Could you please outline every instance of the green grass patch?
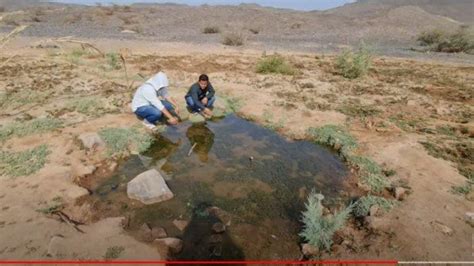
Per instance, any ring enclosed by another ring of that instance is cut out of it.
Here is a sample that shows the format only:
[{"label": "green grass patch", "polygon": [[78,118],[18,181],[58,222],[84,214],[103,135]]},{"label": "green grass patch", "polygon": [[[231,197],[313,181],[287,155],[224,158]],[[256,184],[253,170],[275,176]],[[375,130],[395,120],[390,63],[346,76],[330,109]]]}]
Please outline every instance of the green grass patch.
[{"label": "green grass patch", "polygon": [[106,55],[106,59],[107,65],[106,70],[118,70],[122,68],[120,55],[117,53],[107,53]]},{"label": "green grass patch", "polygon": [[303,212],[302,223],[303,221],[303,229],[299,235],[308,243],[315,247],[322,249],[330,250],[331,246],[333,242],[332,239],[335,232],[344,226],[352,210],[352,205],[337,213],[332,216],[323,216],[323,207],[321,202],[324,198],[322,194],[317,194],[313,191],[309,196],[306,205],[306,211]]},{"label": "green grass patch", "polygon": [[82,57],[88,53],[83,49],[74,49],[72,52],[66,55],[67,60],[73,64],[80,64],[81,62]]},{"label": "green grass patch", "polygon": [[13,122],[6,125],[0,128],[0,141],[4,141],[12,137],[21,137],[29,135],[44,133],[53,130],[62,126],[62,121],[54,118],[37,118],[32,120],[24,122]]},{"label": "green grass patch", "polygon": [[5,108],[16,108],[25,105],[33,103],[40,103],[45,101],[49,97],[50,93],[48,92],[41,92],[25,89],[6,93],[4,92],[0,93],[0,107]]},{"label": "green grass patch", "polygon": [[271,55],[273,56],[264,57],[257,62],[256,72],[262,74],[269,74],[271,73],[287,75],[293,75],[297,73],[297,72],[296,68],[286,61],[282,56],[278,55]]},{"label": "green grass patch", "polygon": [[42,145],[29,150],[18,152],[0,151],[0,176],[9,176],[13,177],[22,176],[26,176],[35,173],[43,167],[47,161],[47,156],[51,153],[46,145]]},{"label": "green grass patch", "polygon": [[104,102],[96,97],[91,96],[93,97],[86,97],[75,100],[70,103],[69,103],[67,107],[80,113],[90,116],[98,116],[103,114],[107,112],[107,108],[105,108],[105,106]]},{"label": "green grass patch", "polygon": [[361,77],[365,75],[368,71],[370,67],[372,59],[372,56],[370,51],[365,45],[361,45],[356,52],[348,50],[344,51],[341,55],[339,55],[336,61],[336,68],[342,76],[346,78],[353,79]]},{"label": "green grass patch", "polygon": [[376,107],[371,105],[351,104],[346,104],[336,110],[348,116],[355,117],[367,117],[374,116],[381,113],[380,109]]},{"label": "green grass patch", "polygon": [[367,216],[369,213],[371,207],[375,205],[379,206],[382,209],[386,212],[387,212],[395,206],[396,202],[393,201],[385,198],[371,195],[367,195],[369,196],[364,196],[357,200],[355,204],[354,205],[353,212],[355,216],[360,217]]},{"label": "green grass patch", "polygon": [[465,195],[469,194],[472,190],[473,183],[472,183],[468,181],[465,185],[459,186],[452,186],[451,191],[452,193],[460,195]]},{"label": "green grass patch", "polygon": [[55,197],[50,204],[46,207],[38,209],[36,211],[44,214],[49,215],[62,210],[63,208],[64,210],[64,203],[63,203],[61,198],[59,197]]},{"label": "green grass patch", "polygon": [[101,137],[107,145],[107,152],[109,156],[118,155],[122,155],[130,151],[136,151],[140,153],[146,151],[150,147],[153,142],[153,138],[149,135],[145,133],[134,127],[135,128],[107,128],[100,131],[99,133]]},{"label": "green grass patch", "polygon": [[359,170],[360,178],[363,184],[369,186],[370,190],[377,193],[382,192],[384,188],[385,188],[390,184],[384,173],[382,168],[375,162],[369,158],[360,156],[349,156],[347,159],[350,165],[358,169]]},{"label": "green grass patch", "polygon": [[308,131],[309,135],[318,143],[332,147],[339,151],[344,157],[348,157],[351,152],[358,147],[356,140],[347,130],[340,126],[334,125],[327,125],[319,128],[310,128]]}]

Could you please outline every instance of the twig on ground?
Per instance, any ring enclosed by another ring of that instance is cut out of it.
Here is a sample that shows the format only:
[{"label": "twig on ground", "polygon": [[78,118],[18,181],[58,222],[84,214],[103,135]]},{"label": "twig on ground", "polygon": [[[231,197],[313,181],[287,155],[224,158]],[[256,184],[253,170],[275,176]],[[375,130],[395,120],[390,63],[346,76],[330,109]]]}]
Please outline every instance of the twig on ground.
[{"label": "twig on ground", "polygon": [[80,44],[82,48],[87,47],[92,49],[99,53],[102,57],[105,57],[105,54],[99,49],[93,45],[91,43],[73,39],[72,38],[71,36],[67,36],[69,37],[64,37],[53,39],[52,40],[52,41],[57,42],[68,42],[73,43]]},{"label": "twig on ground", "polygon": [[189,157],[192,153],[194,149],[197,145],[197,143],[194,143],[190,150],[189,151],[187,156]]},{"label": "twig on ground", "polygon": [[22,25],[17,27],[7,35],[1,39],[0,40],[0,48],[2,48],[11,40],[17,35],[28,27],[27,25]]}]

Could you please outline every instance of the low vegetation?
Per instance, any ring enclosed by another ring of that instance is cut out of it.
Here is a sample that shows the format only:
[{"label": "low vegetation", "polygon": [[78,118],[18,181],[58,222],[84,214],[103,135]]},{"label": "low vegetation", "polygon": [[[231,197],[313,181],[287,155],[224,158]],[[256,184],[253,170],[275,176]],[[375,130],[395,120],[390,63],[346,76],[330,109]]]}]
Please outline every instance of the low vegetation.
[{"label": "low vegetation", "polygon": [[469,27],[465,26],[461,26],[457,31],[453,33],[449,33],[436,29],[430,31],[424,32],[419,35],[417,40],[421,46],[428,47],[429,51],[452,53],[458,53],[462,52],[467,53],[474,53],[474,35],[470,31]]},{"label": "low vegetation", "polygon": [[115,259],[119,258],[121,254],[125,249],[124,247],[120,246],[113,246],[108,248],[104,256],[104,259],[107,260]]},{"label": "low vegetation", "polygon": [[369,158],[361,156],[357,156],[353,155],[348,157],[347,159],[350,165],[355,168],[358,169],[361,182],[369,187],[370,191],[378,193],[382,192],[384,188],[388,187],[389,183],[387,178],[384,173],[382,168],[375,162]]},{"label": "low vegetation", "polygon": [[287,75],[293,75],[297,73],[297,71],[294,66],[293,66],[285,60],[286,59],[279,55],[271,55],[273,56],[269,56],[261,58],[257,64],[256,71],[257,73],[264,74],[268,74],[273,73]]},{"label": "low vegetation", "polygon": [[107,128],[100,131],[99,133],[101,137],[107,145],[108,152],[107,152],[109,156],[118,155],[122,155],[130,151],[136,151],[140,153],[146,151],[151,145],[154,139],[149,135],[140,131],[135,127],[133,128]]},{"label": "low vegetation", "polygon": [[12,91],[5,93],[0,93],[0,107],[5,108],[17,109],[17,108],[33,103],[40,103],[45,101],[49,97],[50,93],[46,92],[39,91],[23,90],[16,91]]},{"label": "low vegetation", "polygon": [[29,121],[23,122],[13,122],[4,126],[0,128],[0,141],[4,141],[12,137],[21,137],[35,134],[44,133],[53,130],[62,126],[62,121],[57,119],[53,118],[46,117],[48,118],[37,118]]},{"label": "low vegetation", "polygon": [[233,33],[228,33],[223,36],[222,44],[229,46],[240,46],[244,45],[245,41],[245,38],[243,34],[242,33],[238,33],[232,32]]},{"label": "low vegetation", "polygon": [[359,199],[358,199],[354,205],[353,212],[356,217],[360,217],[367,216],[369,213],[372,206],[376,205],[380,208],[386,212],[387,212],[394,207],[396,203],[392,200],[391,200],[381,197],[370,195],[366,196],[364,196]]},{"label": "low vegetation", "polygon": [[340,74],[346,78],[353,79],[361,77],[365,75],[368,71],[370,67],[372,56],[370,51],[365,45],[361,45],[356,52],[348,50],[344,51],[341,55],[338,56],[336,63],[336,67]]},{"label": "low vegetation", "polygon": [[104,103],[99,99],[95,97],[86,97],[75,100],[68,104],[68,108],[69,108],[80,113],[91,116],[95,116],[106,113],[106,108],[104,107]]},{"label": "low vegetation", "polygon": [[106,55],[107,65],[110,71],[111,70],[117,70],[121,69],[122,66],[120,61],[121,61],[120,55],[117,53],[107,53]]},{"label": "low vegetation", "polygon": [[32,149],[19,152],[0,151],[0,176],[11,176],[9,177],[26,176],[32,174],[43,168],[47,160],[47,156],[51,153],[46,145],[41,145],[37,147]]},{"label": "low vegetation", "polygon": [[46,207],[38,209],[36,211],[44,214],[49,215],[62,210],[63,208],[64,210],[64,204],[61,197],[55,197],[50,204]]},{"label": "low vegetation", "polygon": [[339,126],[335,125],[328,125],[318,128],[310,128],[308,131],[309,135],[318,143],[329,146],[339,151],[344,158],[349,157],[350,153],[357,147],[357,142],[355,138],[351,135],[343,128]]},{"label": "low vegetation", "polygon": [[218,27],[214,26],[207,26],[209,27],[205,27],[202,32],[205,34],[215,34],[220,33],[220,29]]},{"label": "low vegetation", "polygon": [[333,241],[332,239],[335,232],[344,226],[352,210],[352,204],[340,212],[330,216],[323,216],[323,207],[321,202],[324,198],[324,196],[313,191],[309,196],[306,205],[306,211],[303,212],[302,223],[303,221],[303,230],[299,235],[308,243],[313,246],[322,249],[330,250]]}]

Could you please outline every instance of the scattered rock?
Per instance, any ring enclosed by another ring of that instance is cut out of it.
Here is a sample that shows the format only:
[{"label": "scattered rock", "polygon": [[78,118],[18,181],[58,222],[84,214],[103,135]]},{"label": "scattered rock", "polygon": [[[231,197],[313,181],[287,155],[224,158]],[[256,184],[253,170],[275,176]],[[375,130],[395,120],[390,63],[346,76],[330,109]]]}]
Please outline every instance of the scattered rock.
[{"label": "scattered rock", "polygon": [[366,216],[364,219],[364,223],[367,228],[374,231],[382,231],[386,229],[387,229],[387,225],[382,218],[377,217],[373,216]]},{"label": "scattered rock", "polygon": [[191,121],[193,123],[201,123],[206,121],[206,119],[201,115],[197,113],[194,113],[189,116],[189,121]]},{"label": "scattered rock", "polygon": [[153,241],[152,235],[152,231],[148,224],[144,223],[140,228],[138,232],[139,234],[139,239],[143,241],[149,242]]},{"label": "scattered rock", "polygon": [[109,171],[113,172],[114,171],[117,169],[118,165],[118,163],[116,162],[111,162],[109,166]]},{"label": "scattered rock", "polygon": [[394,196],[397,200],[402,200],[404,199],[406,194],[406,190],[402,187],[397,187],[393,190]]},{"label": "scattered rock", "polygon": [[151,234],[153,239],[155,239],[166,238],[167,236],[166,230],[164,228],[160,227],[153,227],[151,230]]},{"label": "scattered rock", "polygon": [[466,194],[465,198],[469,201],[474,201],[474,190],[471,191],[467,194]]},{"label": "scattered rock", "polygon": [[95,150],[100,148],[105,147],[105,143],[97,133],[93,132],[88,132],[90,133],[84,133],[82,134],[78,137],[84,147],[85,148],[89,150]]},{"label": "scattered rock", "polygon": [[454,231],[453,229],[449,227],[438,221],[432,221],[430,224],[437,230],[441,232],[446,235],[450,236],[453,235]]},{"label": "scattered rock", "polygon": [[173,198],[174,196],[168,187],[165,181],[161,175],[157,170],[153,169],[140,174],[136,177],[127,184],[127,194],[129,198],[138,200],[145,204],[151,204],[160,202],[168,200]]},{"label": "scattered rock", "polygon": [[372,216],[378,216],[379,212],[380,214],[380,209],[378,205],[372,205],[369,210],[369,215]]},{"label": "scattered rock", "polygon": [[51,238],[51,239],[48,246],[47,255],[49,257],[61,257],[61,255],[65,255],[62,253],[64,252],[63,247],[64,247],[63,243],[64,237],[61,235],[56,235]]},{"label": "scattered rock", "polygon": [[472,227],[474,227],[474,212],[466,212],[465,215],[465,221]]},{"label": "scattered rock", "polygon": [[173,226],[174,224],[180,231],[184,231],[187,226],[188,226],[189,222],[184,220],[176,220],[176,218],[173,222]]},{"label": "scattered rock", "polygon": [[225,232],[226,228],[226,226],[222,223],[214,223],[212,227],[212,231],[215,233],[221,233]]},{"label": "scattered rock", "polygon": [[131,34],[135,34],[138,32],[131,30],[122,30],[121,33]]},{"label": "scattered rock", "polygon": [[214,216],[220,220],[227,227],[231,225],[231,215],[219,208],[214,206],[215,207],[210,207],[205,210],[211,215]]},{"label": "scattered rock", "polygon": [[209,238],[209,243],[212,244],[221,243],[223,240],[222,235],[218,234],[212,234]]},{"label": "scattered rock", "polygon": [[319,249],[316,247],[307,243],[306,243],[302,245],[302,252],[304,256],[309,257],[317,256],[319,253]]},{"label": "scattered rock", "polygon": [[183,248],[183,241],[177,238],[173,238],[167,237],[169,238],[156,239],[154,242],[155,245],[156,243],[159,247],[160,248],[164,247],[170,251],[175,254],[177,254],[181,252]]}]

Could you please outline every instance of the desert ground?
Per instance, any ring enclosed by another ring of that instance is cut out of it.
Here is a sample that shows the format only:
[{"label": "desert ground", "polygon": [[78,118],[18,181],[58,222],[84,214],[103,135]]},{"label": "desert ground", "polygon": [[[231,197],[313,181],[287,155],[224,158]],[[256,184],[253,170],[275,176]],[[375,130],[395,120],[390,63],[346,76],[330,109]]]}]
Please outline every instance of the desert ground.
[{"label": "desert ground", "polygon": [[[80,138],[86,133],[99,133],[105,128],[136,128],[142,135],[153,136],[140,123],[130,109],[131,97],[142,81],[160,71],[166,72],[170,80],[171,95],[180,101],[183,121],[189,119],[182,98],[201,73],[208,73],[219,96],[218,107],[277,132],[288,140],[313,140],[309,129],[335,125],[346,130],[358,143],[352,153],[372,159],[383,171],[388,183],[377,195],[398,203],[388,211],[372,214],[362,219],[350,218],[344,227],[336,232],[341,241],[334,241],[331,251],[318,251],[317,257],[323,259],[394,259],[402,261],[474,261],[472,216],[474,195],[472,189],[474,126],[473,122],[474,56],[466,53],[450,54],[419,51],[415,39],[420,32],[433,28],[455,29],[462,24],[471,25],[472,2],[460,1],[449,10],[427,2],[417,5],[412,1],[393,5],[391,1],[382,1],[377,4],[367,1],[323,12],[301,12],[244,5],[236,7],[190,7],[178,5],[89,7],[52,4],[23,6],[6,1],[4,12],[0,13],[2,37],[23,24],[29,27],[7,40],[0,50],[1,125],[0,188],[0,259],[166,259],[169,253],[159,244],[143,240],[138,233],[126,229],[126,217],[109,217],[85,202],[91,191],[85,184],[113,172],[139,148],[132,146],[111,155],[108,144],[87,146]],[[354,79],[344,78],[337,68],[337,57],[344,48],[357,47],[362,39],[376,49],[367,75]],[[292,74],[257,73],[256,68],[261,60],[276,53],[292,67]],[[350,188],[358,196],[372,193],[360,180],[361,169],[351,165]],[[245,31],[243,46],[224,46],[221,41],[226,32]],[[203,28],[216,25],[222,33],[204,35]],[[355,19],[369,8],[377,10],[363,19]],[[302,253],[291,257],[259,258],[300,260]],[[341,151],[340,144],[328,144]],[[210,12],[211,18],[199,19]]]}]

